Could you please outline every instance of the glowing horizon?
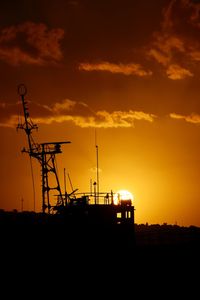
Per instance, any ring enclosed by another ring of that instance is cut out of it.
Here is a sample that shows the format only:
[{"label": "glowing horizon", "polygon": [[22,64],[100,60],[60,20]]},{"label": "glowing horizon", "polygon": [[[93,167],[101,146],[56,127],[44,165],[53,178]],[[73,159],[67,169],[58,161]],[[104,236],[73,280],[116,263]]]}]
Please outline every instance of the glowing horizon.
[{"label": "glowing horizon", "polygon": [[[19,121],[23,123],[23,112],[17,89],[19,83],[24,83],[27,88],[26,101],[32,121],[38,125],[39,131],[33,133],[34,140],[37,144],[55,141],[71,141],[70,145],[63,145],[61,154],[57,156],[58,174],[62,191],[64,191],[63,168],[69,173],[73,187],[79,192],[90,191],[90,182],[97,181],[96,166],[95,130],[98,130],[99,179],[100,192],[118,191],[123,187],[134,195],[135,218],[136,223],[162,223],[200,226],[199,210],[200,144],[200,91],[199,80],[200,76],[199,1],[187,0],[151,1],[130,1],[123,3],[116,1],[50,1],[47,7],[46,2],[37,0],[32,3],[12,3],[12,11],[8,1],[3,0],[0,35],[1,94],[0,105],[0,136],[1,140],[0,155],[1,165],[0,172],[1,182],[0,209],[21,209],[21,199],[24,199],[24,210],[33,210],[33,186],[29,158],[20,151],[27,146],[26,136],[21,132],[17,134],[15,129]],[[40,164],[33,158],[33,168],[35,189],[36,211],[42,211],[41,175]],[[73,190],[67,179],[67,192]]]}]

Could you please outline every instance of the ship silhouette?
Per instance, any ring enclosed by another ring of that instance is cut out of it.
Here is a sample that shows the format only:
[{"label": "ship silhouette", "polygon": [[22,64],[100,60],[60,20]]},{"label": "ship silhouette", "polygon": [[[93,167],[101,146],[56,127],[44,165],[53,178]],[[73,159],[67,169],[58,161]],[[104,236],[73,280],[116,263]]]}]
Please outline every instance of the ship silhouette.
[{"label": "ship silhouette", "polygon": [[[17,126],[25,131],[28,139],[28,148],[22,149],[32,158],[37,160],[41,166],[42,198],[41,212],[29,211],[16,211],[6,212],[0,209],[0,252],[2,260],[6,263],[2,273],[9,272],[9,286],[14,287],[10,279],[14,273],[14,281],[19,280],[18,288],[21,296],[21,287],[25,280],[30,281],[31,275],[34,285],[29,292],[33,291],[40,278],[42,288],[45,290],[45,297],[54,290],[58,299],[58,292],[62,290],[66,294],[71,286],[75,285],[72,291],[72,297],[78,289],[87,294],[89,286],[94,298],[94,292],[102,290],[105,298],[106,292],[103,287],[109,287],[113,297],[113,290],[118,294],[121,287],[123,295],[126,299],[126,292],[130,292],[134,296],[136,279],[139,287],[143,285],[149,294],[149,282],[153,289],[158,286],[159,279],[164,286],[164,291],[169,290],[171,286],[168,273],[172,281],[177,285],[177,278],[188,281],[186,275],[193,279],[192,274],[198,274],[199,267],[200,229],[194,226],[188,228],[175,225],[161,225],[135,224],[134,215],[135,209],[131,199],[121,199],[119,194],[115,202],[116,195],[112,190],[108,192],[99,192],[98,179],[93,184],[94,191],[80,193],[72,188],[72,193],[61,192],[55,161],[57,155],[61,153],[61,145],[70,142],[47,142],[39,144],[35,143],[32,137],[32,130],[37,129],[36,125],[31,121],[25,99],[26,89],[25,85],[20,85],[18,90],[22,100],[24,115],[24,123]],[[51,175],[54,179],[54,186],[50,179]],[[175,292],[173,287],[170,297]],[[160,288],[158,288],[159,294],[160,298]]]},{"label": "ship silhouette", "polygon": [[[50,237],[55,230],[55,235],[59,235],[62,231],[62,239],[64,235],[67,240],[71,240],[70,244],[76,244],[87,240],[87,244],[91,245],[95,244],[99,246],[104,244],[115,247],[124,243],[134,247],[135,242],[134,217],[134,209],[132,199],[127,198],[125,199],[111,190],[108,192],[103,192],[99,191],[99,186],[98,145],[96,145],[97,165],[97,179],[93,184],[94,189],[89,192],[78,192],[72,188],[72,193],[66,193],[66,186],[64,192],[61,191],[61,186],[59,181],[56,160],[57,155],[62,153],[61,145],[69,143],[69,141],[37,143],[33,140],[32,131],[39,128],[31,120],[28,108],[28,103],[26,99],[27,90],[24,84],[18,85],[18,92],[22,102],[24,122],[17,125],[17,129],[23,129],[27,135],[28,147],[22,149],[22,152],[28,153],[31,159],[35,159],[39,162],[41,169],[42,195],[42,204],[40,213],[22,214],[18,217],[17,223],[22,231],[29,226],[32,232],[36,229],[37,235],[42,240],[46,235]],[[64,175],[66,179],[65,168],[64,170]]]}]

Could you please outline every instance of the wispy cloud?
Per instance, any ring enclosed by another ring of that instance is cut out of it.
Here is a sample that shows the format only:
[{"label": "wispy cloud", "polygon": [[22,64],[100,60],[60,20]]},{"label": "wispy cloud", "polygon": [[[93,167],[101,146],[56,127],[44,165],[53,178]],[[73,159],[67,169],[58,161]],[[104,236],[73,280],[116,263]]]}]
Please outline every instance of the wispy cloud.
[{"label": "wispy cloud", "polygon": [[[33,122],[41,124],[50,124],[54,122],[61,123],[66,122],[70,122],[79,127],[84,128],[92,127],[101,128],[125,128],[134,127],[136,121],[141,121],[153,122],[157,116],[140,111],[127,110],[129,111],[117,111],[109,112],[105,110],[102,110],[94,112],[88,105],[82,102],[73,101],[68,99],[61,102],[58,102],[50,106],[44,105],[39,104],[34,102],[30,103],[31,110],[31,114]],[[19,117],[18,117],[16,112],[19,112],[21,104],[17,103],[12,105],[8,105],[2,102],[1,106],[0,121],[0,126],[15,127],[19,121]]]},{"label": "wispy cloud", "polygon": [[14,66],[18,66],[22,64],[43,65],[51,63],[56,63],[62,59],[62,54],[60,42],[64,36],[64,30],[60,28],[49,29],[45,24],[41,23],[25,22],[27,23],[20,24],[16,26],[12,26],[2,29],[0,33],[0,59]]},{"label": "wispy cloud", "polygon": [[153,57],[156,61],[164,66],[169,65],[167,64],[174,60],[175,54],[176,53],[182,53],[182,55],[185,51],[185,47],[183,42],[180,38],[176,36],[171,33],[167,33],[167,32],[161,34],[161,32],[156,32],[153,37],[153,41],[150,49],[148,53],[149,56]]},{"label": "wispy cloud", "polygon": [[79,127],[84,128],[94,127],[95,128],[129,128],[134,126],[136,120],[141,120],[151,122],[155,120],[155,115],[142,112],[133,111],[129,110],[130,111],[116,111],[112,112],[102,111],[97,111],[95,115],[86,116],[65,114],[51,116],[43,118],[35,118],[35,122],[40,123],[50,124],[54,122],[60,123],[69,121]]},{"label": "wispy cloud", "polygon": [[0,102],[0,126],[3,127],[14,127],[18,122],[18,118],[17,113],[19,110],[19,103],[9,104],[5,102]]},{"label": "wispy cloud", "polygon": [[158,50],[160,49],[154,48],[152,48],[148,50],[148,55],[153,58],[159,63],[165,66],[166,65],[170,62],[170,56],[169,58],[168,54],[164,53],[165,52]]},{"label": "wispy cloud", "polygon": [[169,78],[173,80],[178,80],[183,79],[187,77],[192,77],[193,75],[190,71],[184,68],[183,68],[176,64],[172,64],[171,66],[170,64],[166,71],[166,73],[168,77]]},{"label": "wispy cloud", "polygon": [[148,70],[144,70],[142,66],[139,64],[129,63],[131,64],[121,64],[123,63],[116,64],[108,62],[101,62],[96,64],[94,63],[80,63],[79,66],[79,70],[82,70],[90,72],[91,71],[105,71],[113,73],[117,73],[125,75],[135,75],[141,77],[148,76],[152,75],[152,71]]},{"label": "wispy cloud", "polygon": [[171,118],[179,120],[183,120],[187,122],[195,124],[199,124],[200,122],[200,115],[193,113],[189,115],[182,115],[174,113],[171,113],[170,116]]},{"label": "wispy cloud", "polygon": [[95,116],[87,118],[79,118],[75,120],[75,124],[81,127],[86,127],[107,128],[125,128],[134,127],[135,120],[142,120],[150,122],[153,122],[155,117],[153,114],[151,114],[129,110],[130,111],[117,111],[111,112],[111,113],[104,110],[105,111],[98,111]]},{"label": "wispy cloud", "polygon": [[97,173],[97,169],[99,173],[101,173],[102,171],[102,169],[101,168],[93,167],[89,169],[89,171],[96,174]]},{"label": "wispy cloud", "polygon": [[147,50],[147,55],[161,65],[168,77],[173,80],[178,80],[193,76],[193,62],[200,62],[200,43],[199,39],[200,29],[200,20],[199,16],[200,10],[200,4],[198,1],[186,0],[171,0],[163,11],[163,19],[159,30],[153,34],[151,43]]}]

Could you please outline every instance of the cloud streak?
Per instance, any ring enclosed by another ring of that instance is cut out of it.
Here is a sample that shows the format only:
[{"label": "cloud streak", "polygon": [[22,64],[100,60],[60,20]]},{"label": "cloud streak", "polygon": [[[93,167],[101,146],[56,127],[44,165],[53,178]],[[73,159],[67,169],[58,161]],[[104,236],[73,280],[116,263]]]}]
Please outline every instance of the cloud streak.
[{"label": "cloud streak", "polygon": [[49,29],[45,24],[41,23],[26,22],[20,25],[7,27],[1,30],[0,35],[0,59],[14,66],[18,66],[22,64],[35,65],[39,65],[54,64],[60,61],[63,57],[60,43],[64,36],[64,30],[60,28]]},{"label": "cloud streak", "polygon": [[[66,98],[64,101],[56,103],[50,106],[40,104],[33,102],[30,103],[30,107],[32,119],[33,123],[44,124],[50,124],[54,122],[61,123],[70,122],[79,127],[84,128],[94,127],[95,128],[127,128],[134,127],[136,121],[142,121],[153,122],[157,116],[140,111],[127,110],[129,111],[117,111],[109,112],[105,110],[102,110],[95,112],[85,103],[73,101]],[[20,103],[9,105],[2,103],[0,105],[1,109],[0,118],[0,126],[9,127],[15,127],[19,122],[19,118],[16,112],[19,112],[21,105]],[[23,120],[23,117],[20,119]],[[22,116],[22,110],[21,113]]]},{"label": "cloud streak", "polygon": [[141,77],[150,76],[152,75],[152,71],[148,70],[144,70],[142,66],[139,64],[132,63],[128,64],[121,64],[123,63],[116,64],[108,62],[101,62],[96,64],[88,63],[80,63],[79,66],[79,70],[87,71],[89,72],[93,71],[108,72],[115,74],[122,74],[127,76],[131,75],[135,75]]},{"label": "cloud streak", "polygon": [[190,123],[196,124],[200,124],[200,115],[195,113],[193,113],[189,115],[182,115],[174,113],[171,113],[170,116],[172,119],[183,120]]}]

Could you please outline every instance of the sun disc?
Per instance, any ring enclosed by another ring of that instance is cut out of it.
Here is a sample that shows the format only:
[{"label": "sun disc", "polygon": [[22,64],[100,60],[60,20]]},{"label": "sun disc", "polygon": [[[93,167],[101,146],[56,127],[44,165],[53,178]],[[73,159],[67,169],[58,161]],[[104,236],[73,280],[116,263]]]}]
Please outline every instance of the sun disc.
[{"label": "sun disc", "polygon": [[132,203],[134,198],[132,193],[127,190],[120,190],[116,192],[114,196],[114,204],[117,205],[122,201],[127,200],[131,200],[131,204]]}]

